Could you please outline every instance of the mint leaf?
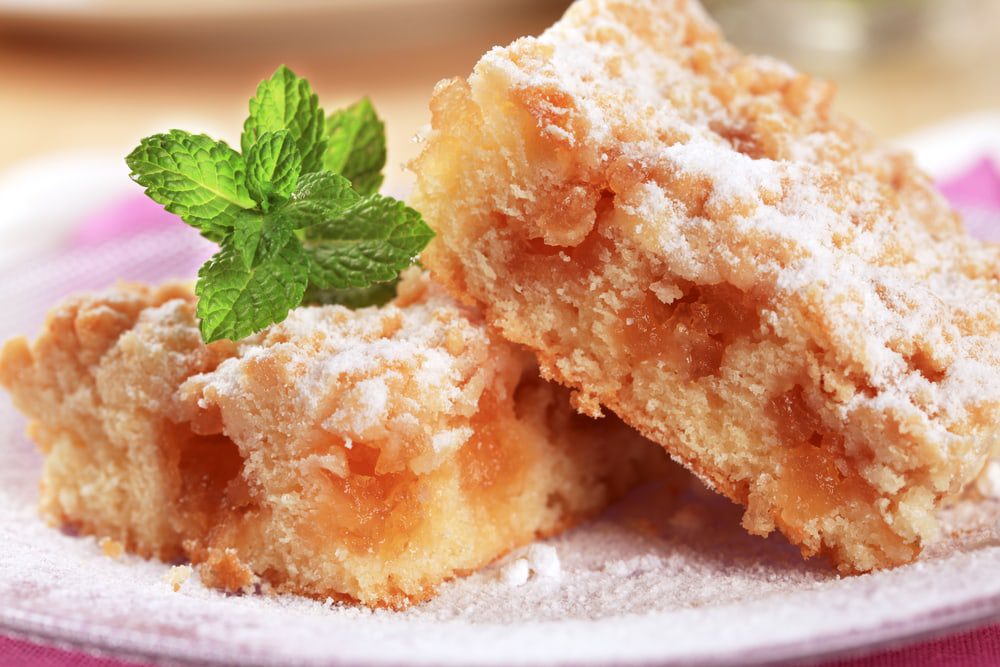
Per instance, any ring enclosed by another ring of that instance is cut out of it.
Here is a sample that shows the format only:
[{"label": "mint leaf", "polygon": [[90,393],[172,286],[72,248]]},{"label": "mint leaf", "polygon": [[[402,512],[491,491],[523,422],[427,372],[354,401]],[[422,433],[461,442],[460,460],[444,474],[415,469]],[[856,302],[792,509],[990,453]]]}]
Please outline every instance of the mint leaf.
[{"label": "mint leaf", "polygon": [[252,268],[265,261],[281,250],[294,237],[298,241],[293,228],[282,217],[269,214],[262,214],[255,212],[248,212],[239,218],[233,231],[226,241],[241,258],[248,269]]},{"label": "mint leaf", "polygon": [[241,215],[237,220],[229,240],[229,244],[232,249],[243,261],[244,266],[248,269],[252,268],[263,233],[264,217],[259,213],[252,211]]},{"label": "mint leaf", "polygon": [[250,195],[267,211],[271,203],[286,200],[293,192],[299,179],[302,166],[302,159],[291,133],[285,129],[274,132],[263,132],[246,154],[247,172],[247,183]]},{"label": "mint leaf", "polygon": [[362,287],[394,279],[402,269],[408,267],[433,236],[433,232],[423,221],[420,214],[400,201],[379,195],[369,195],[328,220],[305,229],[306,239],[303,243],[309,258],[309,281],[320,289]]},{"label": "mint leaf", "polygon": [[323,111],[308,81],[298,77],[289,69],[282,64],[273,75],[258,86],[255,97],[249,103],[250,115],[245,121],[241,141],[242,150],[245,156],[265,132],[289,131],[301,157],[301,173],[309,173],[320,169],[326,145]]},{"label": "mint leaf", "polygon": [[306,291],[304,298],[304,303],[321,304],[325,305],[338,304],[354,309],[371,306],[380,306],[392,300],[396,295],[398,280],[376,283],[368,287],[360,288],[328,289],[321,289],[311,285]]},{"label": "mint leaf", "polygon": [[369,99],[364,99],[345,109],[333,112],[326,120],[326,132],[328,143],[323,159],[323,168],[344,175],[351,182],[355,190],[362,194],[376,193],[383,180],[381,172],[386,162],[386,142],[383,122],[379,119]]},{"label": "mint leaf", "polygon": [[[294,230],[282,217],[269,215],[265,217],[255,262],[267,261],[276,254],[281,253],[287,244],[292,243],[297,247],[301,249],[301,243]],[[307,264],[307,258],[301,253],[300,261]]]},{"label": "mint leaf", "polygon": [[242,157],[223,142],[216,141],[205,135],[195,135],[179,130],[147,137],[126,158],[131,178],[144,187],[147,195],[212,240],[219,241],[232,229],[235,219],[241,210],[253,208],[255,204],[249,193],[246,182],[246,168]]},{"label": "mint leaf", "polygon": [[302,229],[335,219],[347,208],[359,201],[361,197],[352,189],[350,181],[342,176],[325,171],[302,175],[296,190],[285,204],[281,206],[277,213],[295,229]]},{"label": "mint leaf", "polygon": [[247,268],[239,252],[227,244],[201,268],[195,292],[198,297],[197,313],[203,338],[207,343],[224,339],[239,340],[270,325],[284,320],[289,310],[301,303],[308,281],[307,265],[303,258],[303,250],[297,239],[293,235],[279,250],[253,268]]}]

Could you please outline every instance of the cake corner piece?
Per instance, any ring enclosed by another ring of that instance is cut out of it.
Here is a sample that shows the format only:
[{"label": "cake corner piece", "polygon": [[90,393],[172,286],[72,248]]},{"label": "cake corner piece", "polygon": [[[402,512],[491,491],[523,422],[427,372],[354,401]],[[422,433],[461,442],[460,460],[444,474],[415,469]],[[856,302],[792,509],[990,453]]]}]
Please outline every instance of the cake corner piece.
[{"label": "cake corner piece", "polygon": [[416,162],[417,186],[413,201],[437,233],[423,261],[455,296],[476,303],[503,336],[534,351],[545,373],[578,392],[577,402],[592,412],[607,406],[728,497],[747,506],[743,525],[760,535],[778,528],[808,556],[825,552],[844,572],[861,572],[911,561],[936,533],[935,511],[975,477],[1000,439],[1000,249],[966,236],[959,220],[908,155],[890,148],[832,108],[833,88],[771,58],[745,56],[727,43],[699,5],[692,1],[580,0],[547,32],[486,53],[468,78],[439,84],[432,102],[432,127]]},{"label": "cake corner piece", "polygon": [[492,336],[474,310],[460,306],[419,271],[408,271],[395,302],[381,308],[304,307],[293,310],[285,321],[241,342],[202,343],[189,286],[126,286],[72,297],[54,308],[37,340],[10,343],[0,363],[0,378],[30,421],[30,431],[45,456],[40,502],[44,514],[83,533],[114,540],[130,552],[169,561],[192,560],[206,585],[235,592],[259,589],[398,608],[429,598],[441,582],[486,565],[511,549],[566,528],[600,510],[646,476],[670,472],[662,452],[613,418],[595,421],[574,414],[566,390],[540,379],[530,355]]}]

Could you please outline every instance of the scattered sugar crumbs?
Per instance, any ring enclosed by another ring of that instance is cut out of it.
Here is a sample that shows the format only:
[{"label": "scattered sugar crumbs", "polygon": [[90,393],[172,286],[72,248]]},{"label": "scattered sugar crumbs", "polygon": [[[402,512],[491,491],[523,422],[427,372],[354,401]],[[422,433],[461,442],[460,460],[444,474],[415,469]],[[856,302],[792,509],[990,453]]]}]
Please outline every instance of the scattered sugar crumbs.
[{"label": "scattered sugar crumbs", "polygon": [[1000,459],[989,462],[976,482],[976,489],[983,497],[987,498],[1000,499]]},{"label": "scattered sugar crumbs", "polygon": [[191,566],[186,564],[173,566],[163,575],[163,581],[171,586],[173,592],[179,592],[182,587],[188,581],[194,571]]},{"label": "scattered sugar crumbs", "polygon": [[[168,571],[163,574],[162,580],[170,586],[174,592],[178,592],[190,578],[193,572],[192,565],[173,565]],[[113,538],[105,536],[97,541],[103,555],[114,560],[118,560],[123,556],[125,549],[123,544]]]},{"label": "scattered sugar crumbs", "polygon": [[124,553],[124,547],[122,543],[110,537],[102,537],[98,542],[98,546],[99,546],[103,555],[114,560],[119,559]]},{"label": "scattered sugar crumbs", "polygon": [[562,576],[561,563],[555,547],[545,544],[532,544],[521,555],[513,558],[499,570],[498,574],[501,581],[511,587],[517,587],[523,585],[532,577],[553,581],[558,581]]}]

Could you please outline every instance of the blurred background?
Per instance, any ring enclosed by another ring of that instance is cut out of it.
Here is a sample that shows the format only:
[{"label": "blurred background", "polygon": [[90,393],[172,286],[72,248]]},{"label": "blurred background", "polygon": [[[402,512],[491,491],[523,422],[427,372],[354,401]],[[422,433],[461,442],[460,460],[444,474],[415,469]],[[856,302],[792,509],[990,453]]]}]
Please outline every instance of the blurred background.
[{"label": "blurred background", "polygon": [[[61,201],[82,210],[107,197],[106,188],[130,188],[121,159],[142,136],[173,127],[203,131],[236,144],[247,101],[257,82],[283,62],[311,80],[327,110],[368,94],[387,123],[389,148],[386,189],[399,195],[409,188],[409,178],[401,166],[418,151],[411,137],[428,120],[427,101],[436,80],[466,73],[487,48],[545,29],[570,3],[559,0],[0,0],[0,224],[0,248],[13,237],[4,235],[19,215],[36,221],[39,231],[48,224],[39,219],[40,199],[53,208]],[[1000,112],[1000,0],[706,0],[706,6],[736,43],[751,51],[774,54],[839,84],[839,107],[891,138],[970,113]],[[38,179],[61,179],[62,196],[40,188]]]}]

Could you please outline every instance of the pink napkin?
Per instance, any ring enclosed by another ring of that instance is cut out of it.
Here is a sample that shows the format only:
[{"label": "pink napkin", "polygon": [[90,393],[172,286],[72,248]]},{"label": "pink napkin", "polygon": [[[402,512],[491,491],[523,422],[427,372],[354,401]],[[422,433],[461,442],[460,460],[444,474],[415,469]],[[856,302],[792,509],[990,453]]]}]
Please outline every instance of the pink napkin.
[{"label": "pink napkin", "polygon": [[158,229],[167,225],[175,225],[180,223],[178,218],[140,192],[113,204],[104,210],[82,221],[77,233],[72,236],[70,243],[72,247],[89,247],[107,241]]},{"label": "pink napkin", "polygon": [[972,235],[987,241],[1000,242],[1000,170],[994,162],[984,157],[960,175],[939,184],[941,190],[963,216],[966,226]]},{"label": "pink napkin", "polygon": [[[929,667],[994,667],[1000,664],[1000,623],[980,629],[859,658],[844,658],[825,663],[826,667],[924,666]],[[940,184],[941,190],[962,214],[970,233],[985,240],[1000,241],[1000,170],[988,158],[977,162],[960,176]],[[166,225],[180,225],[179,220],[140,193],[118,202],[99,214],[85,221],[71,241],[71,247],[87,247],[158,229]],[[53,667],[59,665],[71,665],[75,667],[134,667],[138,664],[40,645],[21,640],[0,637],[0,665],[24,665],[30,667]]]},{"label": "pink napkin", "polygon": [[957,177],[945,181],[939,184],[940,191],[957,207],[962,208],[987,208],[1000,212],[1000,171],[991,159],[983,158]]},{"label": "pink napkin", "polygon": [[[858,657],[845,657],[822,663],[782,663],[787,664],[810,664],[816,667],[995,667],[1000,664],[1000,625],[993,625],[978,630],[949,636],[945,638],[911,645],[901,648]],[[87,653],[70,651],[14,639],[0,637],[0,665],[17,665],[25,667],[154,667],[151,663],[129,662],[95,656]]]},{"label": "pink napkin", "polygon": [[16,639],[0,637],[0,665],[31,667],[144,667],[145,663],[119,661],[115,659],[99,657],[84,652],[70,651],[38,644]]}]

